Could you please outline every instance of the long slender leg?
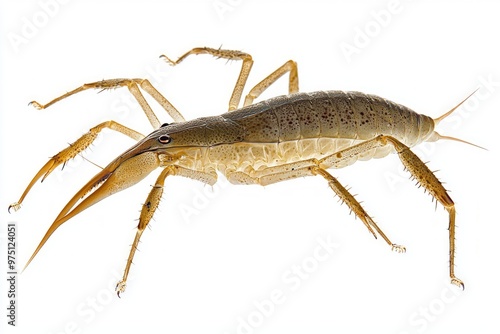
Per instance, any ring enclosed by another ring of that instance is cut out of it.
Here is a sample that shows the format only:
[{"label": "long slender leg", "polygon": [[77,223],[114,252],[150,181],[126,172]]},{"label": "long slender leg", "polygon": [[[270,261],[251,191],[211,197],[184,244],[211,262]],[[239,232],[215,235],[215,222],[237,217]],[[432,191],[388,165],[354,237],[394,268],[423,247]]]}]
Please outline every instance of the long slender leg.
[{"label": "long slender leg", "polygon": [[320,175],[326,179],[330,187],[335,193],[363,223],[376,239],[377,237],[375,231],[393,248],[391,249],[401,253],[406,251],[405,247],[394,243],[390,240],[367,213],[361,205],[349,191],[335,178],[325,170],[317,166],[319,161],[314,158],[284,165],[267,168],[250,174],[242,172],[233,172],[228,175],[229,182],[239,184],[254,184],[267,185],[299,177],[307,176]]},{"label": "long slender leg", "polygon": [[441,183],[434,174],[419,157],[414,154],[408,147],[393,137],[387,136],[382,136],[381,140],[393,145],[401,161],[406,168],[419,183],[421,185],[438,201],[442,204],[449,214],[449,272],[452,284],[456,285],[464,289],[464,283],[460,279],[456,277],[454,272],[455,262],[455,218],[456,214],[454,202],[453,201]]},{"label": "long slender leg", "polygon": [[131,248],[122,279],[116,285],[117,296],[120,297],[120,293],[124,292],[126,288],[126,283],[134,256],[139,242],[143,232],[153,216],[160,202],[163,192],[164,181],[167,176],[172,174],[173,169],[168,167],[163,169],[147,198],[145,203],[143,204],[137,229],[136,235]]},{"label": "long slender leg", "polygon": [[[241,99],[245,85],[247,81],[253,62],[251,55],[237,50],[217,49],[204,47],[194,48],[184,54],[174,61],[164,55],[159,56],[172,65],[177,65],[190,55],[207,54],[211,55],[217,58],[221,58],[231,60],[242,60],[242,66],[229,103],[229,112],[237,109]],[[271,85],[282,76],[288,72],[290,73],[289,82],[289,93],[298,92],[298,76],[297,65],[294,61],[289,60],[251,89],[250,93],[245,98],[244,106],[248,105]]]},{"label": "long slender leg", "polygon": [[[154,87],[149,81],[150,80],[145,79],[140,82],[140,87],[156,100],[167,112],[172,118],[176,122],[182,122],[186,121],[182,114]],[[159,127],[158,125],[157,127],[153,126],[155,129]]]},{"label": "long slender leg", "polygon": [[[357,205],[362,209],[360,205],[351,199],[343,199],[344,190],[348,194],[347,190],[338,187],[337,181],[324,169],[341,165],[344,160],[356,159],[360,155],[372,149],[388,145],[393,146],[404,166],[421,185],[438,201],[442,204],[449,214],[449,261],[450,265],[449,272],[452,284],[464,288],[464,283],[456,277],[454,272],[455,260],[455,207],[453,201],[441,183],[430,169],[412,152],[410,148],[391,136],[380,135],[374,138],[355,145],[318,160],[310,159],[293,163],[261,170],[252,173],[234,172],[228,175],[228,179],[235,183],[254,183],[264,185],[304,176],[320,175],[329,181],[330,187],[337,189],[339,195],[357,215],[363,221],[362,215],[356,212]],[[394,246],[381,232],[375,223],[362,221],[367,225],[374,227],[383,237],[386,241],[398,250],[403,250],[402,246]]]},{"label": "long slender leg", "polygon": [[42,178],[42,182],[55,168],[61,164],[65,164],[69,160],[73,158],[78,154],[84,150],[95,140],[102,129],[107,128],[119,132],[132,138],[132,139],[139,140],[145,137],[144,135],[121,124],[111,120],[99,124],[91,129],[77,140],[51,158],[38,172],[31,181],[23,193],[18,201],[9,206],[9,212],[12,207],[16,211],[19,209],[22,202],[34,184],[36,183],[38,179]]},{"label": "long slender leg", "polygon": [[253,62],[251,55],[240,51],[235,50],[217,49],[205,47],[200,47],[192,49],[181,56],[175,61],[172,60],[165,55],[159,56],[171,65],[175,66],[181,62],[190,55],[207,54],[211,55],[217,58],[221,58],[231,60],[242,60],[242,66],[232,94],[229,103],[229,111],[237,109],[241,99],[242,93],[249,75]]},{"label": "long slender leg", "polygon": [[280,77],[289,72],[289,94],[291,94],[299,91],[298,74],[297,64],[294,60],[289,60],[268,76],[252,88],[245,98],[244,106],[252,104],[254,100],[262,94],[266,89],[280,78]]},{"label": "long slender leg", "polygon": [[349,193],[347,189],[340,184],[340,182],[325,170],[318,167],[310,167],[310,169],[313,174],[320,175],[326,179],[331,189],[340,197],[343,202],[347,204],[350,208],[363,222],[374,236],[376,237],[376,235],[371,228],[372,227],[376,230],[379,235],[385,240],[387,244],[391,246],[392,250],[402,253],[406,251],[406,249],[404,246],[395,244],[391,241],[366,212],[359,202],[355,199],[353,195]]},{"label": "long slender leg", "polygon": [[203,172],[190,170],[185,168],[173,165],[169,165],[163,169],[156,181],[144,204],[143,204],[137,229],[136,235],[134,239],[126,265],[122,279],[117,283],[116,288],[117,294],[120,298],[120,293],[124,292],[126,288],[126,284],[130,269],[139,242],[143,232],[150,221],[159,205],[163,192],[164,182],[167,176],[172,175],[184,176],[190,178],[212,185],[216,182],[217,177],[215,171],[209,171]]},{"label": "long slender leg", "polygon": [[153,97],[167,112],[176,122],[181,122],[186,120],[166,98],[157,91],[147,79],[109,79],[91,83],[87,83],[52,100],[45,104],[43,104],[33,101],[29,103],[38,109],[44,109],[57,102],[77,93],[90,89],[100,89],[102,90],[113,89],[121,87],[127,87],[132,94],[136,99],[143,110],[152,126],[156,129],[160,127],[161,124],[157,117],[140,91],[139,86]]}]

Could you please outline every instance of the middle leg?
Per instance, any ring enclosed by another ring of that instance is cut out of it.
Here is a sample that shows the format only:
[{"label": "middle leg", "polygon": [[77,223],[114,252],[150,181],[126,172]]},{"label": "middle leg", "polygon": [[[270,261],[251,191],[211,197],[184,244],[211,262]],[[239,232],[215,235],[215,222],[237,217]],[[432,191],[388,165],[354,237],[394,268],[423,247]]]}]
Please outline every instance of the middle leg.
[{"label": "middle leg", "polygon": [[406,250],[404,246],[393,243],[366,212],[359,202],[338,180],[325,170],[319,167],[319,160],[315,159],[309,159],[279,166],[266,168],[258,171],[242,172],[239,171],[229,172],[226,175],[229,181],[236,184],[254,184],[267,185],[300,177],[319,175],[327,180],[329,186],[335,193],[363,223],[373,236],[377,238],[377,233],[391,246],[392,250],[399,252],[405,252]]},{"label": "middle leg", "polygon": [[[174,61],[164,55],[159,56],[171,65],[175,66],[181,62],[190,55],[207,54],[211,55],[217,58],[221,58],[231,60],[242,60],[242,66],[229,103],[229,112],[238,108],[243,92],[245,86],[253,64],[253,60],[251,55],[237,50],[217,49],[205,47],[197,47],[187,52]],[[254,99],[261,95],[264,91],[286,73],[289,73],[289,94],[298,92],[298,73],[296,61],[290,60],[273,72],[252,88],[246,97],[244,102],[244,106],[252,104]]]}]

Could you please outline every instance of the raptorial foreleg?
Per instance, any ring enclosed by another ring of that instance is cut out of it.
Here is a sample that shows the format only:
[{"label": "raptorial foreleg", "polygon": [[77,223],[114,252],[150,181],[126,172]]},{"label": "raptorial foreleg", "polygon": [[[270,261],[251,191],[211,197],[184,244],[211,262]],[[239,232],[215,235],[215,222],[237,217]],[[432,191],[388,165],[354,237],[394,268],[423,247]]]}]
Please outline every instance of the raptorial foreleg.
[{"label": "raptorial foreleg", "polygon": [[141,140],[144,136],[144,135],[117,122],[111,120],[99,124],[91,129],[77,140],[66,148],[55,155],[41,168],[28,185],[18,201],[9,206],[9,212],[12,207],[16,212],[20,207],[22,202],[33,186],[41,177],[41,182],[58,166],[64,164],[84,150],[95,140],[102,129],[107,128],[119,132],[136,140]]}]

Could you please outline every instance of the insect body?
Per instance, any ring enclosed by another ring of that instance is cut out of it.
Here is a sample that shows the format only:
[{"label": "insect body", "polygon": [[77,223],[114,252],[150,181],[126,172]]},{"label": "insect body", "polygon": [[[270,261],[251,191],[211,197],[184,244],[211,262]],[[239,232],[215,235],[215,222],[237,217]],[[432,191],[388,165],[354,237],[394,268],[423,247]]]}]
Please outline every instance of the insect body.
[{"label": "insect body", "polygon": [[[297,65],[290,60],[255,86],[246,97],[244,107],[237,109],[252,63],[250,55],[236,51],[205,48],[194,48],[174,62],[163,56],[170,64],[177,64],[189,55],[204,53],[227,59],[239,59],[243,61],[242,69],[231,98],[228,112],[219,116],[205,117],[188,121],[145,79],[115,79],[86,84],[44,105],[32,101],[35,107],[42,109],[68,96],[90,88],[106,89],[126,86],[139,102],[155,130],[146,136],[113,121],[101,123],[64,150],[52,157],[34,177],[19,200],[9,207],[17,210],[26,195],[37,180],[46,177],[54,168],[72,158],[87,147],[104,127],[115,130],[138,140],[136,144],[115,159],[82,187],[61,211],[52,224],[26,265],[28,265],[56,229],[68,220],[99,201],[140,181],[155,169],[162,168],[158,178],[142,208],[137,233],[130,252],[123,278],[117,285],[118,295],[125,290],[127,278],[139,239],[158,206],[166,177],[172,175],[184,176],[212,185],[217,181],[218,171],[234,184],[255,184],[266,185],[299,177],[319,175],[325,179],[330,187],[359,218],[374,236],[380,235],[395,251],[404,252],[405,248],[392,242],[365,211],[361,205],[326,169],[345,167],[357,161],[383,157],[392,152],[396,152],[404,166],[421,185],[446,208],[449,214],[450,270],[451,282],[463,288],[463,282],[454,275],[455,227],[455,209],[453,201],[435,176],[409,148],[425,141],[434,141],[445,137],[434,131],[434,126],[458,107],[435,119],[417,113],[403,106],[379,97],[356,92],[326,91],[307,93],[298,93]],[[289,95],[281,96],[253,104],[253,100],[275,81],[289,72]],[[139,87],[155,98],[176,122],[161,125],[143,96]]]}]

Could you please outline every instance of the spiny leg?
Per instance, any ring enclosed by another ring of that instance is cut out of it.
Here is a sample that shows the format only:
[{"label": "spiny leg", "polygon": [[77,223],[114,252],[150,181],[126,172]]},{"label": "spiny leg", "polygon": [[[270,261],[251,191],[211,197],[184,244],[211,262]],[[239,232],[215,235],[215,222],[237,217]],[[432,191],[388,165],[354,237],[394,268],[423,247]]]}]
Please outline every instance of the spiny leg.
[{"label": "spiny leg", "polygon": [[[449,214],[449,245],[450,249],[449,254],[450,272],[451,283],[464,289],[464,283],[456,277],[454,271],[455,263],[454,259],[455,255],[455,210],[454,203],[444,187],[431,170],[405,145],[395,138],[390,136],[381,135],[371,139],[360,143],[325,157],[319,160],[313,159],[301,161],[294,163],[257,171],[251,175],[241,172],[235,172],[229,175],[231,181],[237,183],[255,183],[264,185],[303,176],[318,174],[319,171],[346,165],[346,161],[355,160],[363,154],[371,150],[388,145],[392,145],[395,149],[401,161],[406,168],[419,183],[438,201],[445,207]],[[379,231],[375,225],[369,224]],[[405,249],[400,246],[395,249]],[[324,172],[319,172],[324,176]]]},{"label": "spiny leg", "polygon": [[419,183],[421,185],[438,201],[442,204],[449,214],[449,272],[452,284],[456,285],[463,289],[464,289],[464,283],[460,279],[456,277],[454,272],[455,262],[455,218],[456,214],[454,202],[453,201],[441,183],[434,174],[419,157],[414,154],[408,147],[393,137],[387,136],[382,136],[381,140],[385,140],[394,146],[399,157],[405,167]]},{"label": "spiny leg", "polygon": [[326,179],[330,187],[337,195],[363,223],[376,239],[377,237],[375,231],[393,248],[391,249],[401,253],[406,251],[405,247],[391,242],[390,240],[367,213],[361,205],[349,191],[335,178],[324,169],[318,167],[319,161],[315,159],[304,160],[279,166],[271,167],[248,173],[236,171],[227,173],[228,180],[233,183],[240,184],[254,184],[267,185],[286,180],[307,176],[320,175]]},{"label": "spiny leg", "polygon": [[[237,109],[241,99],[245,85],[247,81],[253,62],[251,55],[237,50],[217,49],[204,47],[194,48],[181,56],[175,61],[172,60],[165,55],[159,56],[172,65],[177,65],[190,55],[209,54],[217,58],[221,58],[231,60],[242,60],[242,66],[229,103],[229,112]],[[256,85],[251,90],[245,99],[244,106],[248,105],[271,85],[281,77],[288,72],[290,73],[289,80],[289,93],[293,93],[298,91],[298,76],[297,65],[294,61],[290,60],[284,64]]]},{"label": "spiny leg", "polygon": [[65,163],[87,148],[97,137],[103,128],[107,128],[119,132],[136,140],[140,140],[145,137],[140,133],[114,121],[110,120],[99,124],[91,129],[77,140],[51,158],[38,172],[33,178],[23,193],[18,201],[10,205],[8,209],[12,208],[16,211],[19,209],[22,202],[32,187],[39,179],[43,182],[48,175],[58,166]]},{"label": "spiny leg", "polygon": [[33,101],[29,103],[38,109],[44,109],[57,102],[77,93],[90,89],[99,89],[103,90],[114,89],[126,86],[138,102],[145,113],[150,123],[155,129],[159,128],[161,124],[157,117],[140,91],[139,86],[154,98],[167,112],[175,121],[180,122],[185,121],[184,117],[176,109],[162,94],[158,92],[150,82],[146,79],[109,79],[91,83],[87,83],[44,104]]},{"label": "spiny leg", "polygon": [[122,279],[116,285],[117,296],[120,297],[120,293],[124,292],[126,288],[126,283],[136,250],[143,232],[153,216],[160,202],[163,192],[164,181],[167,176],[172,174],[172,168],[166,167],[161,173],[157,179],[142,208],[135,238],[131,247],[130,253],[128,258]]},{"label": "spiny leg", "polygon": [[327,180],[330,187],[337,195],[341,198],[342,202],[346,203],[353,212],[362,220],[365,225],[376,238],[376,235],[371,228],[372,227],[376,230],[379,235],[385,240],[387,244],[391,246],[392,250],[396,251],[399,253],[403,253],[407,250],[404,246],[393,243],[378,226],[373,220],[366,212],[361,205],[347,189],[340,184],[340,182],[325,170],[315,166],[309,168],[313,174],[320,175]]},{"label": "spiny leg", "polygon": [[405,167],[419,183],[422,186],[438,201],[442,204],[449,214],[449,258],[451,283],[464,289],[464,283],[456,277],[454,271],[455,263],[454,259],[455,255],[455,217],[456,215],[454,203],[441,183],[434,174],[419,157],[412,152],[410,148],[402,143],[397,139],[391,136],[380,135],[374,138],[348,148],[319,160],[319,166],[323,168],[335,167],[344,160],[352,159],[361,154],[372,149],[388,145],[392,145],[395,149],[401,161]]},{"label": "spiny leg", "polygon": [[[444,187],[434,174],[409,148],[394,137],[384,135],[380,135],[372,139],[362,142],[323,158],[319,160],[311,159],[257,171],[253,173],[235,172],[229,174],[228,178],[235,183],[255,183],[264,185],[304,176],[319,174],[328,179],[332,178],[326,171],[327,168],[336,167],[345,165],[345,161],[355,160],[363,154],[371,150],[388,145],[392,145],[395,149],[401,161],[406,168],[419,183],[438,201],[442,204],[449,214],[449,261],[450,265],[449,272],[452,284],[464,288],[464,283],[455,276],[454,269],[455,263],[454,259],[455,255],[455,217],[456,215],[454,203]],[[396,250],[405,250],[400,246],[396,246]],[[370,224],[380,233],[379,229],[374,224]],[[388,239],[383,238],[390,244],[392,244]]]},{"label": "spiny leg", "polygon": [[[118,297],[126,290],[126,283],[137,247],[143,232],[150,221],[159,205],[163,192],[164,182],[167,176],[172,175],[187,177],[211,185],[215,184],[217,177],[215,170],[210,170],[202,171],[192,170],[182,167],[174,165],[169,165],[164,168],[157,179],[142,208],[135,238],[134,239],[126,265],[122,279],[116,284],[116,289]],[[162,158],[160,155],[160,161]]]}]

